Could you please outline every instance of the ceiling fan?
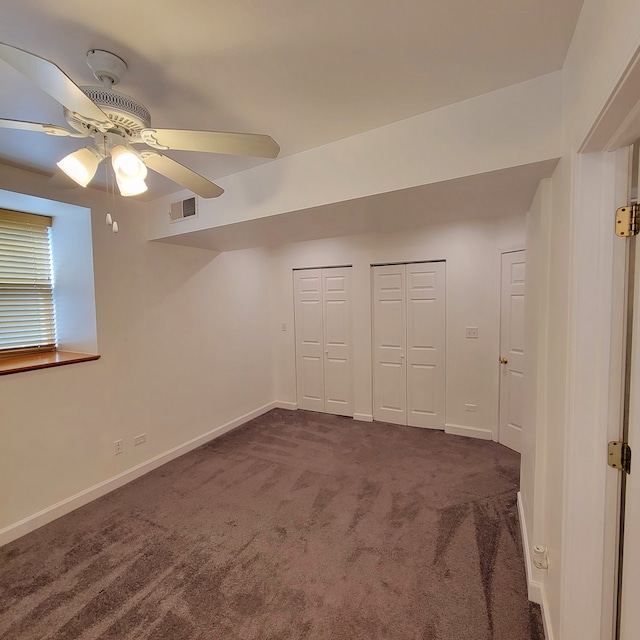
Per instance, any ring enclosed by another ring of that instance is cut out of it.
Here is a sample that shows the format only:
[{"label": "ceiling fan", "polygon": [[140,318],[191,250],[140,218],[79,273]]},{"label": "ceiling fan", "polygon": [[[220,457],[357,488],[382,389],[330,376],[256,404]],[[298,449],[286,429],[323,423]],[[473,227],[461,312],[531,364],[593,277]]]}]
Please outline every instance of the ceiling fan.
[{"label": "ceiling fan", "polygon": [[[271,158],[275,158],[280,150],[278,144],[268,135],[239,133],[151,128],[151,115],[146,107],[129,96],[113,90],[127,69],[126,62],[108,51],[93,49],[86,54],[86,63],[102,86],[79,87],[55,64],[34,54],[0,42],[0,58],[33,82],[63,106],[65,119],[72,129],[50,124],[44,124],[0,118],[0,127],[44,133],[49,135],[93,139],[93,143],[62,158],[57,164],[73,180],[85,188],[92,180],[101,162],[109,156],[121,196],[137,195],[147,190],[145,180],[148,168],[170,179],[204,198],[218,197],[224,192],[222,188],[178,162],[158,152],[172,149]],[[134,148],[138,144],[147,145],[142,149]]]}]

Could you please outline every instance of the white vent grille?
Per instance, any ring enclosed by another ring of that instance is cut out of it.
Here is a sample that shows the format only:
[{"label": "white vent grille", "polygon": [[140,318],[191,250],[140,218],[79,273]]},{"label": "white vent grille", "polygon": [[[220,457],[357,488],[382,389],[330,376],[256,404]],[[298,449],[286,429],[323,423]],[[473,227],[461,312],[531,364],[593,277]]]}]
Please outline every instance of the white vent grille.
[{"label": "white vent grille", "polygon": [[178,202],[172,203],[169,215],[171,222],[174,222],[188,218],[197,217],[196,197],[192,197]]}]

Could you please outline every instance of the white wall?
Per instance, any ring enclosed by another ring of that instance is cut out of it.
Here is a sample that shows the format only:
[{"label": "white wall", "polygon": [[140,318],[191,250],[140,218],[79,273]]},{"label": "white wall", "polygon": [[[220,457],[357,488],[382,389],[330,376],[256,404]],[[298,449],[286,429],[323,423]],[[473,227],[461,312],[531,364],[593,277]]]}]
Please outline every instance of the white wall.
[{"label": "white wall", "polygon": [[[526,230],[526,250],[527,260],[525,294],[525,383],[520,488],[525,514],[538,514],[538,518],[530,517],[524,524],[527,528],[527,537],[533,544],[544,537],[541,533],[544,512],[541,500],[541,490],[536,491],[536,487],[545,476],[545,442],[547,406],[546,402],[547,392],[546,384],[548,347],[545,332],[539,331],[540,327],[548,327],[549,305],[549,255],[546,248],[550,240],[550,220],[552,181],[548,179],[541,182],[527,217]],[[533,573],[529,578],[539,583],[543,577],[531,566]],[[532,528],[535,520],[537,527],[536,531]]]},{"label": "white wall", "polygon": [[[271,369],[270,329],[268,319],[269,256],[259,249],[222,254],[150,242],[145,239],[145,206],[119,198],[115,215],[121,230],[114,235],[104,223],[106,194],[90,190],[50,191],[41,177],[4,167],[0,179],[0,188],[29,192],[42,197],[71,199],[92,209],[96,304],[99,352],[102,357],[98,361],[3,376],[0,391],[0,532],[15,523],[266,404],[273,399],[271,380],[263,371]],[[132,438],[143,431],[147,434],[147,443],[134,449]],[[124,454],[113,456],[113,440],[124,439]]]},{"label": "white wall", "polygon": [[562,72],[563,96],[563,125],[567,147],[578,148],[597,120],[600,113],[612,96],[624,71],[636,54],[640,37],[640,4],[635,0],[585,0]]},{"label": "white wall", "polygon": [[[278,401],[296,402],[293,287],[292,268],[353,264],[352,284],[353,298],[355,395],[355,413],[365,417],[372,414],[371,296],[370,265],[374,263],[446,259],[446,419],[447,423],[477,429],[495,436],[498,416],[498,390],[500,249],[524,248],[525,220],[523,215],[505,218],[481,219],[434,224],[394,233],[357,235],[291,244],[272,249],[272,334],[274,342],[275,392]],[[466,326],[477,326],[480,332],[477,340],[464,338]],[[477,413],[465,412],[464,403],[477,403]],[[281,331],[282,322],[287,322],[288,332]]]},{"label": "white wall", "polygon": [[564,477],[565,471],[567,395],[567,372],[569,352],[568,322],[569,318],[571,246],[570,209],[571,161],[564,157],[558,165],[552,179],[542,182],[527,218],[527,272],[525,326],[527,332],[525,410],[521,472],[521,492],[529,545],[541,544],[547,547],[550,560],[549,570],[541,572],[529,566],[531,580],[541,585],[540,595],[550,634],[556,639],[562,614],[563,536],[566,498]]},{"label": "white wall", "polygon": [[534,575],[541,583],[549,638],[568,640],[594,640],[611,636],[611,595],[604,594],[603,583],[610,583],[613,566],[604,564],[604,556],[612,557],[609,549],[603,548],[606,528],[603,448],[606,444],[609,364],[606,358],[609,342],[611,282],[605,281],[612,268],[612,231],[610,217],[615,207],[615,197],[605,191],[612,174],[610,157],[579,158],[575,153],[595,124],[640,45],[640,5],[632,0],[586,0],[563,70],[564,150],[544,199],[531,209],[528,262],[542,266],[527,275],[537,274],[537,282],[526,285],[537,290],[538,308],[527,305],[527,326],[540,320],[537,338],[537,390],[529,379],[527,406],[536,406],[534,442],[527,441],[523,454],[523,499],[530,544],[543,544],[549,548],[550,570]]}]

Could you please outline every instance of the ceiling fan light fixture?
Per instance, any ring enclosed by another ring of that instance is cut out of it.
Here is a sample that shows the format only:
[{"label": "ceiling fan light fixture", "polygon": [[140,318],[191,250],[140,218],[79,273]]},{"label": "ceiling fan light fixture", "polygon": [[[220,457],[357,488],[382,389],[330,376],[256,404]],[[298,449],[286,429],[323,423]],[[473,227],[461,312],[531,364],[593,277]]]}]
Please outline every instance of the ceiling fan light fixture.
[{"label": "ceiling fan light fixture", "polygon": [[74,152],[66,156],[57,163],[57,166],[68,176],[82,187],[86,187],[93,178],[102,159],[96,150],[86,147]]},{"label": "ceiling fan light fixture", "polygon": [[138,195],[147,191],[148,187],[143,179],[132,178],[126,179],[120,178],[116,172],[116,180],[121,195],[126,197]]},{"label": "ceiling fan light fixture", "polygon": [[130,180],[143,181],[146,177],[147,173],[147,169],[141,158],[132,150],[123,145],[115,145],[111,151],[111,155],[112,165],[117,178],[126,181]]}]

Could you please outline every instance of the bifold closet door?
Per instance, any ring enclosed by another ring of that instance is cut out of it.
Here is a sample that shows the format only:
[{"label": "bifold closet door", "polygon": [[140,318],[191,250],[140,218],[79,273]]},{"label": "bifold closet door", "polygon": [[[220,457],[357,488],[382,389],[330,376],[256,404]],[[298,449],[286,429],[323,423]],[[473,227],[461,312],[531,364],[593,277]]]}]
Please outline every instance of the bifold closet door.
[{"label": "bifold closet door", "polygon": [[374,349],[374,420],[407,425],[406,402],[406,313],[405,264],[373,267],[373,286],[374,304],[373,309]]},{"label": "bifold closet door", "polygon": [[407,319],[407,425],[443,429],[445,424],[445,363],[444,359],[445,339],[445,315],[444,292],[445,262],[406,264]]},{"label": "bifold closet door", "polygon": [[294,271],[296,360],[297,390],[297,402],[299,408],[317,411],[324,411],[324,352],[322,296],[322,281],[321,270],[315,270]]},{"label": "bifold closet door", "polygon": [[445,306],[444,302],[445,262],[430,262],[373,267],[374,401],[374,418],[378,420],[427,428],[444,429],[445,417]]},{"label": "bifold closet door", "polygon": [[353,416],[353,400],[351,334],[350,268],[336,268],[300,270],[294,271],[297,399],[298,408],[349,416]]},{"label": "bifold closet door", "polygon": [[351,315],[350,284],[349,275],[352,268],[331,268],[322,270],[323,316],[325,365],[324,370],[325,412],[338,415],[353,416],[353,398],[351,344]]}]

